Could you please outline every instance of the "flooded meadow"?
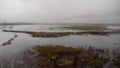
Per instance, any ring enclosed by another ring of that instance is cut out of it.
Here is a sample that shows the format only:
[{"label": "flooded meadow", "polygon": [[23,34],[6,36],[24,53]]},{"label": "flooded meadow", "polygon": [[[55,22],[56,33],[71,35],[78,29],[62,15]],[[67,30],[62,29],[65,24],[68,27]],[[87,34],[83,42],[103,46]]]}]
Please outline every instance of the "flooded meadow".
[{"label": "flooded meadow", "polygon": [[110,67],[109,65],[113,64],[111,67],[111,68],[119,68],[120,66],[120,26],[118,25],[45,25],[41,24],[43,25],[0,25],[0,68],[82,68],[110,68]]}]

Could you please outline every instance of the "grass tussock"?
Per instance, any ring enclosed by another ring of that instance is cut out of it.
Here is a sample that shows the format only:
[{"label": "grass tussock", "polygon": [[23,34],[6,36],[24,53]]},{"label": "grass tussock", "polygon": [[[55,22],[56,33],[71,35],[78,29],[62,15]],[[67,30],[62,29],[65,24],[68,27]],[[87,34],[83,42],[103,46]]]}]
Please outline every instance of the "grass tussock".
[{"label": "grass tussock", "polygon": [[[108,65],[109,68],[113,68],[115,67],[119,68],[120,64],[120,58],[119,60],[120,56],[119,58],[120,53],[116,54],[118,55],[112,55],[112,53],[109,53],[111,52],[107,49],[97,48],[92,47],[84,48],[83,47],[77,48],[68,47],[60,46],[43,46],[41,47],[36,47],[34,48],[40,56],[43,56],[46,61],[41,61],[43,60],[36,61],[38,65],[43,66],[45,66],[45,67],[48,66],[47,68],[57,67],[64,68],[80,68],[78,67],[87,68],[102,68],[108,64],[106,63],[113,62],[109,64]],[[110,54],[113,56],[111,57],[117,56],[117,57],[113,59],[113,58],[111,58],[109,54]],[[110,65],[111,65],[113,66],[110,67]],[[112,59],[112,61],[110,60]]]},{"label": "grass tussock", "polygon": [[72,53],[76,53],[78,51],[76,49],[71,47],[57,46],[44,46],[42,47],[36,48],[36,51],[40,54],[46,57],[50,57],[54,56],[58,54],[63,54]]}]

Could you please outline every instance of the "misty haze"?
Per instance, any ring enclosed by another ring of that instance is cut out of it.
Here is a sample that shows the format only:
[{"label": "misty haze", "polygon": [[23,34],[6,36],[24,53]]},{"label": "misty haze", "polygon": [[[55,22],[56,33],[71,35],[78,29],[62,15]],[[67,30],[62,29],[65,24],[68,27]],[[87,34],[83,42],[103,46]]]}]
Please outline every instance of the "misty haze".
[{"label": "misty haze", "polygon": [[120,0],[0,0],[0,68],[120,68],[120,4]]}]

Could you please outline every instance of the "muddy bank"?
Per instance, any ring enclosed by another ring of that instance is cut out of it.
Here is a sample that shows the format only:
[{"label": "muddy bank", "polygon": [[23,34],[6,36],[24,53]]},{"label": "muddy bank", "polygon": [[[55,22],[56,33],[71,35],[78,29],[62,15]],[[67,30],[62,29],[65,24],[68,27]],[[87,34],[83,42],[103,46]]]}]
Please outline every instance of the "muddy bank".
[{"label": "muddy bank", "polygon": [[93,31],[89,31],[77,32],[35,32],[25,31],[21,31],[7,30],[2,30],[5,32],[10,32],[21,33],[25,33],[29,34],[33,37],[61,37],[71,35],[81,35],[85,34],[96,35],[104,35],[102,36],[107,35],[116,34],[120,34],[120,30],[106,31],[95,31],[97,30]]}]

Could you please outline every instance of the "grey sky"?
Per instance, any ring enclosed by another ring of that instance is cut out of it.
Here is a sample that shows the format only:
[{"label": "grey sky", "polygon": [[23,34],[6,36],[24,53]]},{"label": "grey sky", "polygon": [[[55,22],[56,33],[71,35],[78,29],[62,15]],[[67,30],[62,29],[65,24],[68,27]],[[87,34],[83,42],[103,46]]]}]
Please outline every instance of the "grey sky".
[{"label": "grey sky", "polygon": [[120,23],[120,0],[0,0],[0,21],[3,22],[3,21],[10,22],[33,22],[37,23],[50,22],[70,22],[91,23],[109,23]]}]

